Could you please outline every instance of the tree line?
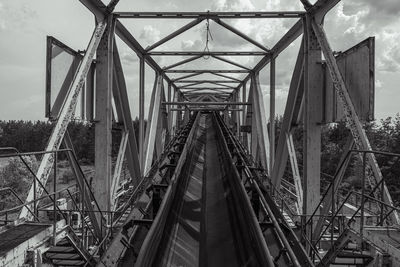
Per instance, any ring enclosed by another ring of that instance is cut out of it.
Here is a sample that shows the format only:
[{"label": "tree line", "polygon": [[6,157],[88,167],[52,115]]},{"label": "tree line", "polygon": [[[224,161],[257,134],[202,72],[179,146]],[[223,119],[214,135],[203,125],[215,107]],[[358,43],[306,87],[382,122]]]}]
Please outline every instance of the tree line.
[{"label": "tree line", "polygon": [[[0,121],[0,147],[16,147],[20,152],[40,151],[44,150],[53,128],[52,123],[40,121],[21,121]],[[321,172],[323,173],[321,184],[330,183],[330,176],[334,175],[345,146],[346,141],[350,135],[350,133],[344,122],[328,125],[323,127],[321,140],[322,144],[322,149]],[[400,115],[398,114],[394,117],[389,117],[378,122],[374,121],[366,124],[365,129],[367,135],[374,150],[384,151],[396,153],[400,153]],[[94,132],[95,124],[78,121],[72,121],[68,127],[69,133],[73,142],[76,154],[81,163],[88,165],[94,165]],[[395,204],[400,204],[400,163],[398,157],[390,157],[379,155],[375,155],[392,196]],[[360,189],[361,163],[357,157],[353,157],[347,170],[342,185],[345,190]],[[293,134],[300,171],[302,171],[302,151],[303,133],[300,127]],[[117,156],[121,135],[121,125],[113,124],[113,155]],[[278,138],[282,118],[277,118],[276,123],[277,127],[276,138]],[[133,122],[136,135],[138,137],[138,118]]]}]

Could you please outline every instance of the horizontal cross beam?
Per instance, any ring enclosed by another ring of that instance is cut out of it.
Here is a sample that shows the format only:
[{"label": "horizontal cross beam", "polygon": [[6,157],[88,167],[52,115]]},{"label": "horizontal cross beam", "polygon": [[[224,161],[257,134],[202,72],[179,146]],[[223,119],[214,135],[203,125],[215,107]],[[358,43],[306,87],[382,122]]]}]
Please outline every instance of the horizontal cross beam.
[{"label": "horizontal cross beam", "polygon": [[151,51],[146,54],[152,56],[194,56],[198,55],[205,56],[264,56],[268,54],[270,54],[264,51],[211,51],[207,52],[199,51]]},{"label": "horizontal cross beam", "polygon": [[216,70],[167,70],[164,72],[169,73],[247,73],[250,71],[244,70],[223,70],[220,69]]},{"label": "horizontal cross beam", "polygon": [[190,83],[194,82],[193,83],[197,82],[202,83],[237,83],[241,81],[229,80],[180,80],[175,82],[176,83]]},{"label": "horizontal cross beam", "polygon": [[214,19],[218,18],[223,19],[229,19],[268,18],[298,18],[304,16],[305,12],[303,11],[271,11],[267,12],[113,12],[114,15],[120,18],[129,18],[152,19],[194,19],[199,18],[210,19]]},{"label": "horizontal cross beam", "polygon": [[251,105],[251,103],[245,102],[162,102],[163,105]]}]

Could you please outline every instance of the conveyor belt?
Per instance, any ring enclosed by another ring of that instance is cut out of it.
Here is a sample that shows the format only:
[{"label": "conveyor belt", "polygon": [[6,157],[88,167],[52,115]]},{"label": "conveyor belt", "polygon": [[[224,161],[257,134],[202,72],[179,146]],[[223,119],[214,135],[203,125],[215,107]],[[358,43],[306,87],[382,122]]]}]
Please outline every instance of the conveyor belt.
[{"label": "conveyor belt", "polygon": [[[230,187],[231,183],[227,179],[233,178],[227,176],[224,167],[226,163],[221,154],[217,134],[211,114],[200,114],[194,130],[194,140],[187,158],[180,175],[176,177],[178,184],[175,191],[164,198],[170,198],[171,204],[167,205],[169,199],[164,199],[163,211],[157,216],[167,216],[162,224],[162,218],[156,219],[145,241],[138,258],[136,266],[262,266],[268,256],[268,252],[254,216],[246,219],[246,214],[239,214],[236,202],[241,201],[234,196]],[[252,211],[248,201],[248,211]]]},{"label": "conveyor belt", "polygon": [[267,242],[258,222],[238,173],[230,155],[218,121],[214,113],[200,113],[197,118],[192,128],[192,137],[186,158],[180,158],[182,168],[178,167],[164,198],[159,211],[153,223],[140,251],[135,266],[258,266],[293,265],[301,266],[298,262],[292,265],[279,235],[273,231],[273,226],[269,227],[269,233]]}]

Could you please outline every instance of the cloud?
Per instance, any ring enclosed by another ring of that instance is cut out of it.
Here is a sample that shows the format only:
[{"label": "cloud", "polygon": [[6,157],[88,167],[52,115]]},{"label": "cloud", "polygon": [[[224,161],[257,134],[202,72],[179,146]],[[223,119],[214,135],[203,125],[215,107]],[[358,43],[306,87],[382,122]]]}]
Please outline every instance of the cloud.
[{"label": "cloud", "polygon": [[122,62],[125,64],[130,64],[138,62],[138,58],[137,55],[135,55],[131,53],[123,53],[121,57]]},{"label": "cloud", "polygon": [[254,6],[251,0],[218,0],[213,4],[212,9],[218,11],[249,11],[254,10]]},{"label": "cloud", "polygon": [[204,45],[202,41],[200,40],[194,40],[196,41],[190,40],[185,40],[181,42],[181,49],[185,51],[197,51],[204,47]]},{"label": "cloud", "polygon": [[159,40],[160,40],[160,31],[152,26],[150,25],[145,25],[140,34],[139,38],[146,42],[150,44],[152,44]]},{"label": "cloud", "polygon": [[356,0],[351,2],[347,1],[339,4],[333,11],[329,13],[326,20],[325,27],[332,45],[337,50],[344,50],[363,40],[368,36],[376,36],[376,67],[377,71],[394,72],[399,71],[400,67],[400,60],[398,40],[400,39],[400,34],[397,29],[400,27],[400,22],[398,15],[400,11],[400,7],[394,7],[392,0],[387,0],[379,1],[379,5],[374,1],[364,1]]},{"label": "cloud", "polygon": [[9,2],[3,3],[5,2],[0,1],[0,31],[2,30],[11,29],[16,30],[14,29],[22,30],[26,32],[32,31],[34,22],[37,22],[38,16],[37,12],[33,9],[27,4],[23,4],[14,2]]}]

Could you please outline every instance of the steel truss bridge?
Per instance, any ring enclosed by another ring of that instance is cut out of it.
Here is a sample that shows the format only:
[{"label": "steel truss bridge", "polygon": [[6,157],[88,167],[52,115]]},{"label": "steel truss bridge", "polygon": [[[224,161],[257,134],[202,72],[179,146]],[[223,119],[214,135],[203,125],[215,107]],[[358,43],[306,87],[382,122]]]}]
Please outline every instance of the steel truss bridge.
[{"label": "steel truss bridge", "polygon": [[[303,0],[304,11],[235,12],[113,12],[119,0],[113,0],[106,6],[99,0],[80,0],[96,17],[96,26],[85,51],[76,51],[51,36],[47,41],[46,115],[55,124],[45,151],[22,153],[14,148],[1,148],[0,158],[18,157],[29,172],[32,186],[26,199],[21,199],[12,188],[1,188],[0,193],[15,195],[17,206],[0,211],[0,266],[208,266],[400,266],[400,240],[398,208],[394,206],[384,179],[375,158],[376,153],[391,158],[400,156],[389,152],[373,151],[363,128],[363,123],[374,118],[374,38],[370,38],[341,53],[332,51],[323,27],[323,18],[340,0],[318,0],[313,4]],[[212,21],[256,47],[255,51],[162,51],[157,48],[197,25]],[[325,124],[345,120],[351,133],[335,173],[324,185],[321,170],[321,129]],[[283,51],[299,37],[301,42],[291,80],[282,124],[276,137],[275,120],[275,63]],[[298,20],[271,49],[232,26],[226,20],[289,18]],[[95,165],[93,182],[88,181],[89,173],[79,165],[67,127],[79,112],[80,118],[95,123]],[[187,24],[145,49],[122,23],[130,19],[189,19]],[[139,129],[137,137],[132,121],[128,92],[116,39],[125,43],[139,58]],[[363,170],[360,178],[362,190],[343,193],[340,186],[349,162],[357,157]],[[60,189],[58,165],[60,156],[66,158],[75,176],[75,184]],[[149,114],[145,119],[145,65],[153,69],[156,77],[150,100]],[[269,115],[267,119],[260,81],[261,70],[269,65],[270,88]],[[227,68],[194,69],[186,67],[205,56],[226,64]],[[296,128],[303,128],[302,163],[297,162],[293,133]],[[122,134],[116,159],[112,160],[112,132],[117,129]],[[256,66],[244,66],[238,58],[244,56],[259,56]],[[171,65],[160,67],[154,57],[168,57],[180,59]],[[27,162],[27,156],[42,156],[38,170],[33,170]],[[61,57],[69,58],[71,65],[62,67],[58,63]]]}]

